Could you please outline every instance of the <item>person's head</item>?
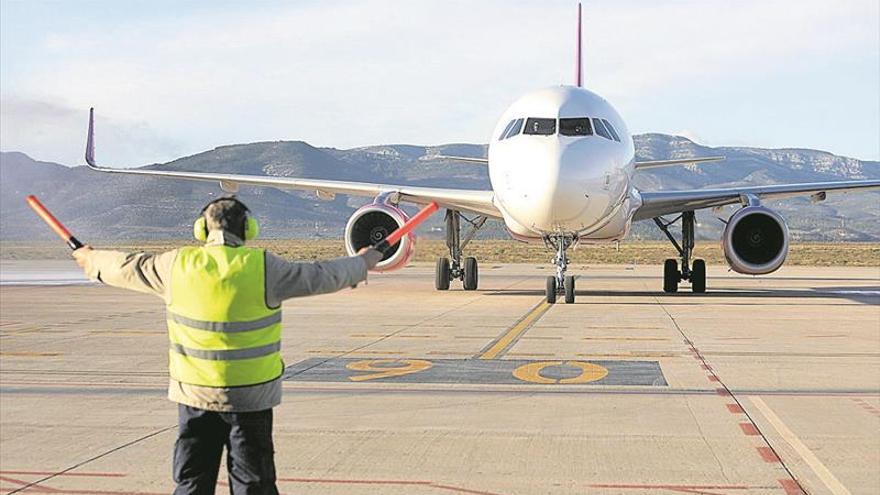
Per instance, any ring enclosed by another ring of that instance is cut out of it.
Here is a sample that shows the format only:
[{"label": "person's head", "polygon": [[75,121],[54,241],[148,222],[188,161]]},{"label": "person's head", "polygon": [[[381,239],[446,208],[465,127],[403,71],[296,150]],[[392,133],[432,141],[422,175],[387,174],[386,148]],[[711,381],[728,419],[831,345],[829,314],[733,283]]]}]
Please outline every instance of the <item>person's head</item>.
[{"label": "person's head", "polygon": [[194,234],[198,240],[205,240],[209,232],[217,230],[229,232],[243,240],[249,240],[256,237],[258,230],[256,220],[249,217],[249,210],[246,205],[234,197],[224,197],[213,200],[203,208],[194,228]]}]

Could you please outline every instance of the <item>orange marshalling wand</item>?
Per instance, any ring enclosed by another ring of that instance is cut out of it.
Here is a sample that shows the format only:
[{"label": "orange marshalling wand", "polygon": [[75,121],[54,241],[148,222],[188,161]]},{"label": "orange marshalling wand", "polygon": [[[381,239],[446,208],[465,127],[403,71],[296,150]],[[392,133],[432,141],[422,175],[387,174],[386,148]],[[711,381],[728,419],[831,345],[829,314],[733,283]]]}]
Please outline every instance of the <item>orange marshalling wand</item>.
[{"label": "orange marshalling wand", "polygon": [[50,213],[34,195],[30,195],[26,198],[29,205],[61,239],[65,241],[71,249],[75,250],[83,247],[83,244],[71,234],[69,230],[56,218]]}]

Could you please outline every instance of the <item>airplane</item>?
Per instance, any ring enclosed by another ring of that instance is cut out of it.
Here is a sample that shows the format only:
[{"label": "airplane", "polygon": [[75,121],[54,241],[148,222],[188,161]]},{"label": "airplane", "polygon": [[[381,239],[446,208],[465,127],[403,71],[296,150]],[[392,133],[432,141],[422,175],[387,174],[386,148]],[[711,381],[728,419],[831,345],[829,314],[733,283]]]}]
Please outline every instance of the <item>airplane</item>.
[{"label": "airplane", "polygon": [[[243,185],[315,191],[318,197],[327,201],[339,194],[372,197],[375,201],[354,211],[344,230],[345,249],[351,256],[363,247],[377,243],[409,219],[399,204],[425,205],[434,201],[446,209],[446,243],[450,255],[436,260],[435,289],[448,291],[451,280],[461,280],[464,291],[478,288],[478,266],[476,258],[464,256],[463,249],[490,218],[502,220],[510,235],[517,240],[543,244],[555,252],[556,273],[546,278],[545,298],[552,305],[561,294],[567,304],[575,301],[575,276],[567,275],[568,249],[580,242],[615,242],[626,238],[633,221],[652,219],[677,251],[678,257],[664,260],[663,291],[676,293],[681,281],[688,281],[693,293],[706,292],[706,261],[692,258],[695,241],[695,210],[741,204],[740,208],[728,218],[721,240],[727,263],[737,273],[761,275],[776,271],[785,261],[789,246],[789,233],[783,216],[761,204],[763,200],[809,195],[813,201],[822,201],[830,193],[880,189],[880,180],[863,180],[670,191],[643,191],[633,185],[633,177],[643,170],[724,160],[717,156],[636,162],[633,140],[623,119],[608,101],[584,87],[582,57],[582,16],[578,5],[574,84],[539,89],[521,96],[503,113],[491,134],[487,158],[437,156],[436,158],[487,165],[492,190],[470,190],[268,176],[197,172],[110,168],[97,165],[95,158],[94,109],[90,111],[85,161],[91,169],[104,172],[218,182],[223,191],[234,194]],[[375,270],[386,271],[404,267],[413,254],[414,236],[406,236],[386,254]],[[680,222],[681,242],[676,239],[669,227]],[[462,220],[471,228],[462,236]]]}]

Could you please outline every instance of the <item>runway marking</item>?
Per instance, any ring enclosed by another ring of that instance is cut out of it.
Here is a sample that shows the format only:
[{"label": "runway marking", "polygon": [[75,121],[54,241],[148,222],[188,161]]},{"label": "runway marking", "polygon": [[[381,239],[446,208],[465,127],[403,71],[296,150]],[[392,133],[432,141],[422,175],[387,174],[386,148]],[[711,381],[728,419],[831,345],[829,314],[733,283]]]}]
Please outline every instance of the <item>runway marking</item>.
[{"label": "runway marking", "polygon": [[[602,366],[590,363],[575,361],[542,361],[523,365],[516,368],[513,372],[513,376],[521,380],[533,383],[546,384],[577,384],[588,383],[600,380],[608,375],[608,369]],[[560,379],[543,377],[540,372],[545,368],[553,366],[560,366],[564,364],[575,367],[581,370],[579,375],[571,378],[562,378]]]},{"label": "runway marking", "polygon": [[[379,359],[377,360],[367,360],[357,361],[346,365],[346,368],[355,371],[371,372],[371,374],[352,376],[348,378],[352,381],[362,381],[406,375],[426,370],[433,366],[430,361],[405,359],[400,361],[391,359]],[[399,362],[404,366],[390,367],[385,365],[392,365]]]},{"label": "runway marking", "polygon": [[495,359],[501,355],[504,351],[508,350],[515,344],[517,339],[523,335],[535,322],[549,310],[552,305],[543,300],[531,310],[521,319],[499,338],[489,345],[488,349],[482,350],[477,357],[479,359]]},{"label": "runway marking", "polygon": [[684,493],[710,495],[714,495],[718,492],[710,492],[705,490],[744,490],[765,489],[772,488],[765,486],[725,485],[706,485],[650,484],[622,484],[598,483],[586,485],[591,488],[600,488],[620,490],[649,490],[653,492],[659,490]]},{"label": "runway marking", "polygon": [[756,447],[760,457],[767,463],[780,463],[781,459],[777,455],[771,448],[764,446]]},{"label": "runway marking", "polygon": [[795,450],[831,492],[833,495],[850,495],[851,493],[815,455],[782,421],[773,411],[761,398],[754,396],[749,396],[750,400],[782,438]]},{"label": "runway marking", "polygon": [[309,354],[327,354],[338,355],[344,353],[348,355],[400,355],[404,354],[403,352],[395,351],[367,350],[348,351],[329,349],[317,349],[315,350],[311,350],[305,351]]},{"label": "runway marking", "polygon": [[756,436],[760,435],[760,433],[755,425],[750,422],[746,422],[742,423],[738,423],[743,433],[748,436]]},{"label": "runway marking", "polygon": [[0,351],[0,356],[23,357],[51,357],[63,355],[62,353],[54,352],[23,351]]},{"label": "runway marking", "polygon": [[576,353],[575,355],[579,357],[606,358],[648,358],[671,357],[677,357],[681,355],[680,353],[664,352],[649,352],[651,351],[641,352],[635,351],[633,352],[611,353],[600,354],[598,353]]},{"label": "runway marking", "polygon": [[518,359],[485,360],[471,359],[369,359],[335,358],[331,359],[311,358],[292,365],[286,369],[282,379],[287,381],[344,383],[361,382],[399,384],[507,385],[523,386],[550,385],[560,386],[565,385],[667,387],[667,383],[657,361],[582,361],[576,360],[534,361]]},{"label": "runway marking", "polygon": [[807,495],[797,482],[791,479],[780,479],[778,481],[783,488],[786,495]]}]

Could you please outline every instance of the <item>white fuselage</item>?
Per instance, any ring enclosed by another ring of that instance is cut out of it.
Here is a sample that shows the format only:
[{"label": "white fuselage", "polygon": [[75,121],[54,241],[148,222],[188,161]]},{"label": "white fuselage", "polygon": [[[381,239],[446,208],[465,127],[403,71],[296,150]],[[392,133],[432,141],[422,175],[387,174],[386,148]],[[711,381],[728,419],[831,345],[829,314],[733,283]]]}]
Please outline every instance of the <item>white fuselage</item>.
[{"label": "white fuselage", "polygon": [[[490,178],[498,207],[511,234],[516,238],[536,241],[551,235],[570,235],[582,240],[613,240],[622,238],[628,231],[633,213],[641,201],[631,183],[633,173],[634,145],[624,121],[608,102],[594,93],[580,87],[561,86],[543,89],[526,94],[511,105],[501,117],[491,136],[488,153]],[[602,119],[613,128],[608,130]]]}]

